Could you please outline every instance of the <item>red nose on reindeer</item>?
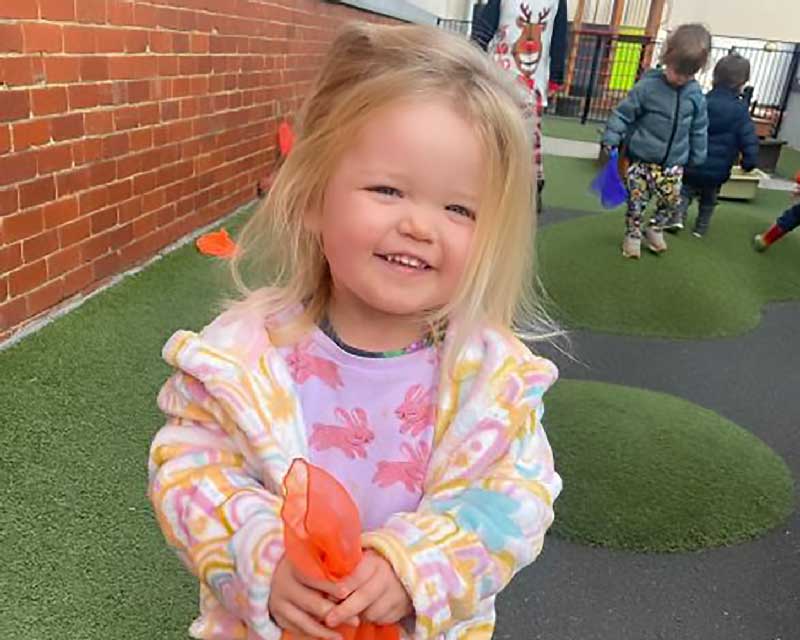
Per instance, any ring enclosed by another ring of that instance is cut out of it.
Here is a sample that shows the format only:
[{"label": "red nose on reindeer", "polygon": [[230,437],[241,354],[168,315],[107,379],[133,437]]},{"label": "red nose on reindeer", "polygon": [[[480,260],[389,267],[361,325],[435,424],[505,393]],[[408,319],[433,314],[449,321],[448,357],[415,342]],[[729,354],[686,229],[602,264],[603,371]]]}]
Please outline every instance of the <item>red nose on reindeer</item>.
[{"label": "red nose on reindeer", "polygon": [[529,54],[533,54],[539,52],[541,48],[541,42],[534,40],[526,40],[522,46],[523,52]]}]

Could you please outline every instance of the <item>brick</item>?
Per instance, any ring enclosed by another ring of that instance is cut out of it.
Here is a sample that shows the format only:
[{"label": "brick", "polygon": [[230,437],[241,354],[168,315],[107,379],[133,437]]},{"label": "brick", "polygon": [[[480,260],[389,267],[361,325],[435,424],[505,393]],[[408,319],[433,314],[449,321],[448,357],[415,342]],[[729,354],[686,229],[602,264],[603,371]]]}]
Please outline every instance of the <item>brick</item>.
[{"label": "brick", "polygon": [[48,279],[54,279],[74,269],[80,265],[80,246],[74,245],[70,247],[49,255],[46,259]]},{"label": "brick", "polygon": [[180,114],[180,102],[178,101],[160,102],[160,113],[161,121],[165,122],[179,118]]},{"label": "brick", "polygon": [[94,279],[100,281],[120,271],[120,259],[118,253],[110,253],[94,261],[93,266]]},{"label": "brick", "polygon": [[28,312],[30,316],[34,316],[55,306],[64,299],[64,282],[60,279],[49,283],[31,292],[28,296]]},{"label": "brick", "polygon": [[120,53],[125,51],[125,46],[123,33],[120,29],[100,28],[95,29],[96,53]]},{"label": "brick", "polygon": [[98,106],[100,102],[99,85],[93,84],[77,84],[72,86],[68,87],[68,97],[70,110],[85,109]]},{"label": "brick", "polygon": [[54,252],[59,249],[58,234],[56,230],[49,230],[28,239],[23,242],[23,259],[25,263],[31,263]]},{"label": "brick", "polygon": [[123,56],[111,58],[109,64],[109,74],[112,79],[139,79],[153,77],[157,75],[158,69],[158,63],[155,56],[145,55],[137,56]]},{"label": "brick", "polygon": [[118,131],[125,130],[138,127],[139,123],[139,109],[136,107],[129,107],[125,108],[121,108],[114,112],[115,129]]},{"label": "brick", "polygon": [[48,83],[67,83],[77,81],[80,77],[80,59],[73,57],[46,57],[44,61],[45,75]]},{"label": "brick", "polygon": [[31,91],[31,99],[34,116],[53,114],[60,114],[67,111],[67,94],[64,87],[59,87],[55,88],[51,88],[35,89]]},{"label": "brick", "polygon": [[49,203],[43,207],[44,229],[52,229],[63,225],[75,219],[78,215],[78,200],[75,196],[70,198],[64,199]]},{"label": "brick", "polygon": [[134,6],[132,2],[116,0],[108,0],[107,11],[108,9],[108,22],[113,25],[126,26],[134,24]]},{"label": "brick", "polygon": [[146,5],[139,3],[137,3],[134,8],[134,21],[136,25],[142,27],[155,28],[158,24],[158,12],[157,8],[151,5]]},{"label": "brick", "polygon": [[12,243],[35,235],[39,233],[43,230],[43,215],[41,209],[35,209],[30,211],[24,211],[18,214],[7,216],[3,221],[3,227],[6,243]]},{"label": "brick", "polygon": [[90,186],[106,185],[114,181],[116,178],[117,173],[116,168],[116,161],[112,160],[92,164],[89,168]]},{"label": "brick", "polygon": [[89,187],[89,170],[84,168],[61,174],[56,177],[57,187],[57,194],[60,199],[68,195],[82,191]]},{"label": "brick", "polygon": [[45,144],[50,141],[50,120],[37,120],[31,121],[19,122],[13,126],[14,151],[23,151],[33,146],[37,146]]},{"label": "brick", "polygon": [[75,144],[73,149],[75,164],[78,165],[91,163],[100,159],[102,152],[102,140],[99,138],[87,138],[80,142]]},{"label": "brick", "polygon": [[86,289],[92,282],[92,269],[91,265],[86,265],[66,275],[63,280],[64,284],[64,294],[67,298],[77,293]]},{"label": "brick", "polygon": [[119,205],[119,223],[122,224],[140,218],[141,214],[141,201],[139,197],[135,197],[125,202],[124,202]]},{"label": "brick", "polygon": [[127,83],[126,88],[129,103],[146,102],[151,99],[151,82],[148,80],[141,80],[139,81],[132,81]]},{"label": "brick", "polygon": [[91,237],[81,243],[81,258],[83,262],[92,262],[109,251],[111,239],[111,233],[105,232]]},{"label": "brick", "polygon": [[21,24],[0,24],[0,53],[15,52],[19,53],[23,52],[23,38]]},{"label": "brick", "polygon": [[20,185],[19,187],[20,207],[24,209],[30,208],[48,201],[55,199],[56,193],[55,181],[52,175]]},{"label": "brick", "polygon": [[210,53],[210,36],[206,33],[195,33],[191,35],[191,43],[190,48],[193,53]]},{"label": "brick", "polygon": [[58,145],[50,146],[39,151],[37,158],[38,173],[42,175],[59,172],[71,168],[73,163],[72,146],[71,144]]},{"label": "brick", "polygon": [[76,18],[78,22],[87,23],[104,24],[107,20],[106,5],[105,0],[76,0]]},{"label": "brick", "polygon": [[28,315],[26,298],[16,298],[9,301],[4,304],[0,305],[0,331],[16,326],[22,323]]},{"label": "brick", "polygon": [[0,248],[0,273],[8,273],[22,265],[22,242],[17,242],[17,243]]},{"label": "brick", "polygon": [[0,303],[5,302],[8,298],[9,294],[9,290],[8,277],[4,276],[0,276]]},{"label": "brick", "polygon": [[64,43],[64,51],[67,53],[95,53],[98,47],[96,30],[90,27],[69,25],[64,27],[63,31]]},{"label": "brick", "polygon": [[97,112],[87,113],[84,116],[85,131],[87,135],[99,135],[114,132],[113,112],[109,111],[95,111]]},{"label": "brick", "polygon": [[0,216],[5,216],[15,212],[19,209],[18,190],[15,185],[14,187],[0,191]]},{"label": "brick", "polygon": [[94,214],[90,217],[91,221],[91,231],[92,235],[98,234],[116,225],[118,218],[118,212],[117,207],[109,207]]},{"label": "brick", "polygon": [[46,281],[47,275],[46,263],[43,259],[36,262],[24,266],[10,274],[9,285],[10,292],[12,297],[20,295],[41,285]]},{"label": "brick", "polygon": [[102,140],[102,157],[107,159],[117,157],[128,153],[130,148],[129,137],[127,133],[120,133],[120,134],[109,136]]},{"label": "brick", "polygon": [[23,27],[23,31],[25,47],[26,52],[36,53],[40,52],[53,53],[62,52],[64,47],[62,27],[56,24],[42,23],[26,23]]},{"label": "brick", "polygon": [[34,177],[37,171],[36,166],[36,158],[34,152],[26,152],[17,154],[0,156],[0,186],[20,182]]},{"label": "brick", "polygon": [[143,159],[141,154],[137,154],[124,157],[117,162],[117,175],[118,179],[123,179],[141,172]]},{"label": "brick", "polygon": [[109,79],[109,58],[104,56],[89,56],[81,59],[80,66],[81,80],[86,81],[97,81]]},{"label": "brick", "polygon": [[132,194],[132,182],[130,179],[110,185],[108,188],[108,200],[109,204],[116,204],[124,201],[130,198]]},{"label": "brick", "polygon": [[34,84],[34,70],[32,65],[33,59],[30,57],[11,57],[10,56],[0,58],[0,82],[7,86],[21,86]]},{"label": "brick", "polygon": [[102,186],[86,192],[80,195],[79,206],[82,215],[93,212],[106,206],[107,202],[107,190],[105,186]]},{"label": "brick", "polygon": [[91,223],[89,217],[83,217],[66,224],[58,228],[60,247],[65,248],[74,245],[90,236],[91,230]]},{"label": "brick", "polygon": [[75,11],[74,2],[66,2],[63,0],[37,0],[40,6],[41,18],[45,20],[58,21],[73,21],[75,18]]},{"label": "brick", "polygon": [[21,19],[34,19],[38,17],[38,5],[30,0],[3,0],[0,3],[0,18]]},{"label": "brick", "polygon": [[9,125],[0,125],[0,154],[3,154],[11,149],[11,129]]},{"label": "brick", "polygon": [[84,134],[83,114],[73,114],[53,119],[52,128],[53,139],[56,141],[79,138]]},{"label": "brick", "polygon": [[148,32],[144,30],[133,30],[127,30],[124,35],[124,48],[127,53],[143,53],[148,50],[149,38]]},{"label": "brick", "polygon": [[152,129],[149,128],[145,129],[140,129],[134,130],[129,133],[130,138],[129,145],[131,151],[138,151],[149,148],[153,145],[153,133]]}]

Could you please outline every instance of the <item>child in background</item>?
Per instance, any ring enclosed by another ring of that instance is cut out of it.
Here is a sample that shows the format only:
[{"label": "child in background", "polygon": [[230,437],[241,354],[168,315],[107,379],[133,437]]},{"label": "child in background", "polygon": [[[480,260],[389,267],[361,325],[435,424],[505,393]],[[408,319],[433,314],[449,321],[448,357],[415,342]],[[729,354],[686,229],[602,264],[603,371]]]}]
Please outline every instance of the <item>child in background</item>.
[{"label": "child in background", "polygon": [[753,245],[756,251],[762,252],[766,251],[769,247],[785,235],[800,226],[800,173],[797,174],[797,183],[793,196],[797,202],[783,213],[770,228],[761,234],[757,234],[754,238]]},{"label": "child in background", "polygon": [[541,196],[545,181],[542,157],[542,116],[550,94],[558,91],[563,84],[568,45],[568,4],[566,0],[531,0],[524,2],[513,0],[489,0],[476,16],[471,38],[485,49],[522,92],[525,118],[531,133],[533,144],[532,160],[536,170],[537,186],[537,206],[541,214]]},{"label": "child in background", "polygon": [[[494,64],[469,42],[434,28],[351,24],[336,39],[300,117],[296,141],[261,208],[245,227],[233,269],[242,274],[242,259],[255,259],[244,271],[260,275],[259,287],[197,334],[179,330],[164,347],[164,359],[177,370],[159,394],[159,405],[169,419],[153,440],[149,465],[150,497],[166,539],[200,581],[200,615],[189,631],[196,639],[277,640],[284,629],[299,636],[335,640],[340,623],[403,624],[403,639],[489,637],[494,629],[494,598],[541,550],[561,485],[542,424],[542,395],[557,377],[555,366],[530,352],[514,333],[533,340],[544,334],[532,303],[533,193],[528,141],[517,94],[503,80]],[[281,519],[282,481],[294,459],[303,458],[333,474],[357,503],[364,526],[364,560],[349,577],[338,584],[307,580],[285,560]]]},{"label": "child in background", "polygon": [[734,53],[723,57],[715,66],[713,76],[713,89],[706,96],[708,115],[708,157],[703,165],[685,168],[683,179],[681,207],[665,227],[666,231],[677,231],[683,229],[691,203],[695,198],[699,199],[699,208],[693,231],[695,237],[702,238],[707,232],[721,186],[730,178],[731,168],[742,155],[742,169],[749,172],[756,168],[758,157],[759,141],[746,104],[741,98],[741,93],[750,76],[750,63],[746,58]]},{"label": "child in background", "polygon": [[662,231],[664,225],[673,215],[680,203],[681,179],[685,165],[699,165],[705,161],[707,146],[707,116],[704,95],[694,75],[707,64],[712,38],[703,25],[687,24],[677,28],[667,39],[661,61],[664,68],[649,71],[639,80],[627,96],[614,110],[606,126],[602,144],[608,149],[617,148],[624,144],[630,163],[627,173],[628,205],[622,255],[628,258],[640,258],[643,214],[651,198],[655,195],[657,208],[654,220],[643,232],[647,248],[658,254],[668,250]]}]

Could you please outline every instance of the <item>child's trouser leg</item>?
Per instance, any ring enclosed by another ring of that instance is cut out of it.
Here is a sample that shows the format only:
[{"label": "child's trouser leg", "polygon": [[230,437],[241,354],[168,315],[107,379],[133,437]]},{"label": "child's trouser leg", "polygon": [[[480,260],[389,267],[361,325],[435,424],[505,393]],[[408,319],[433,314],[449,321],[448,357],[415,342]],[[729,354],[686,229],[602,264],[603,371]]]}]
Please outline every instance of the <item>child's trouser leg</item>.
[{"label": "child's trouser leg", "polygon": [[705,186],[700,190],[699,201],[699,207],[698,216],[695,223],[694,232],[700,235],[704,235],[707,231],[716,206],[719,190],[719,186]]},{"label": "child's trouser leg", "polygon": [[660,231],[680,208],[683,167],[679,166],[667,167],[659,167],[654,164],[654,182],[657,205],[652,227],[656,231]]},{"label": "child's trouser leg", "polygon": [[788,209],[777,219],[776,224],[785,234],[800,226],[800,203],[797,203]]},{"label": "child's trouser leg", "polygon": [[688,211],[693,201],[697,196],[697,192],[695,188],[687,184],[683,183],[680,190],[680,201],[676,210],[664,228],[669,231],[681,229],[685,225],[688,215]]},{"label": "child's trouser leg", "polygon": [[626,175],[626,183],[628,194],[627,210],[625,220],[626,236],[635,239],[641,239],[641,228],[643,215],[651,196],[652,182],[651,165],[638,162],[631,162]]}]

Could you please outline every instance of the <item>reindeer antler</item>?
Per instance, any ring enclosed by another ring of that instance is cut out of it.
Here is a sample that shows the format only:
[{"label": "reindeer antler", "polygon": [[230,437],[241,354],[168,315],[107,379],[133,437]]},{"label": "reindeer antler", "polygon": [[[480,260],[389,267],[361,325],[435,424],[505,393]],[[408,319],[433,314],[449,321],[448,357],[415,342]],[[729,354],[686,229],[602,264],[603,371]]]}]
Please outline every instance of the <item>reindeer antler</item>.
[{"label": "reindeer antler", "polygon": [[551,11],[551,8],[547,8],[539,12],[539,21],[538,19],[539,24],[545,22]]},{"label": "reindeer antler", "polygon": [[527,23],[532,23],[532,10],[528,4],[524,3],[520,5],[520,9],[524,18]]}]

